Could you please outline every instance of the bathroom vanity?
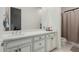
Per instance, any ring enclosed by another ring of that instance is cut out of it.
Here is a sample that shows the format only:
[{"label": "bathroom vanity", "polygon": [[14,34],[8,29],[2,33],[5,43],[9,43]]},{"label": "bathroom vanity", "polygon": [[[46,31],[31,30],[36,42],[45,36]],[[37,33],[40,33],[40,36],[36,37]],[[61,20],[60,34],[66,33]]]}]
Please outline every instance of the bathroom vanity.
[{"label": "bathroom vanity", "polygon": [[[60,41],[61,37],[59,36],[61,36],[60,31],[60,22],[59,22],[61,18],[60,15],[60,8],[45,8],[40,10],[43,12],[39,13],[41,12],[38,13],[37,11],[39,10],[35,8],[37,7],[33,8],[27,8],[29,7],[25,8],[26,7],[22,8],[10,7],[6,7],[4,12],[3,14],[1,13],[3,17],[2,19],[4,20],[0,23],[1,26],[0,27],[1,30],[0,31],[1,32],[0,35],[1,33],[0,38],[0,52],[45,52],[52,51],[57,48],[60,48],[61,44],[60,43],[61,39]],[[9,34],[4,34],[7,32]],[[28,31],[28,30],[32,30],[33,31]],[[34,30],[31,29],[36,29]],[[40,24],[41,22],[41,26]],[[9,33],[10,32],[12,33]]]},{"label": "bathroom vanity", "polygon": [[50,51],[56,48],[57,48],[57,32],[49,31],[37,31],[33,32],[26,32],[25,34],[17,35],[7,36],[9,35],[2,36],[0,39],[0,51],[3,52],[1,51],[6,52],[45,52]]}]

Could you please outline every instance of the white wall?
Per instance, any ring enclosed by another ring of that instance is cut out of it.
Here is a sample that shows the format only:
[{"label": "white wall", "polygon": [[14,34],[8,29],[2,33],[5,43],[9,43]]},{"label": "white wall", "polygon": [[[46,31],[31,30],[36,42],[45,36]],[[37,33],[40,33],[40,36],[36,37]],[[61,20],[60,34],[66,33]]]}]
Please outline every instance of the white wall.
[{"label": "white wall", "polygon": [[0,7],[0,35],[2,33],[4,29],[2,28],[4,28],[3,25],[3,21],[5,17],[5,8],[4,7]]},{"label": "white wall", "polygon": [[56,31],[58,30],[58,26],[59,22],[58,23],[61,13],[60,12],[60,8],[53,7],[49,7],[47,8],[43,8],[41,13],[41,17],[42,25],[46,27],[48,26],[52,26],[53,30]]},{"label": "white wall", "polygon": [[[49,8],[44,8],[42,9],[40,14],[42,14],[41,18],[42,22],[42,25],[46,27],[48,26],[52,26],[53,30],[53,31],[57,31],[58,33],[58,46],[60,49],[61,45],[61,8],[57,7],[47,7]],[[45,13],[42,13],[43,12]]]},{"label": "white wall", "polygon": [[[22,11],[22,17],[21,15],[22,18],[21,19],[22,23],[21,21],[22,25],[22,31],[24,31],[34,29],[39,29],[40,27],[40,17],[39,19],[38,9],[37,9],[34,7],[15,7],[21,9]],[[6,32],[3,30],[3,21],[5,17],[5,7],[0,7],[0,33]]]},{"label": "white wall", "polygon": [[26,7],[28,8],[23,7],[21,8],[22,12],[22,30],[26,30],[35,29],[39,29],[40,27],[40,20],[38,12],[38,9],[37,9],[33,7]]}]

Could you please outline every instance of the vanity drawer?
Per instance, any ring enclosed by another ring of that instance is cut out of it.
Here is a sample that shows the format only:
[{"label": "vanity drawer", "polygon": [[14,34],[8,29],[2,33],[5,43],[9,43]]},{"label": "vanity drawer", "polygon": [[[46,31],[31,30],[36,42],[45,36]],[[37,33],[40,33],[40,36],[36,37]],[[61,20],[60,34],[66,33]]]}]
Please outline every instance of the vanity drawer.
[{"label": "vanity drawer", "polygon": [[38,36],[34,38],[34,41],[39,41],[37,40],[45,39],[45,35],[41,35],[43,36]]},{"label": "vanity drawer", "polygon": [[31,52],[31,45],[29,45],[27,46],[19,47],[9,48],[8,47],[7,52]]},{"label": "vanity drawer", "polygon": [[45,39],[45,35],[41,35],[43,36],[40,36],[40,39]]},{"label": "vanity drawer", "polygon": [[54,37],[54,34],[49,34],[49,37]]},{"label": "vanity drawer", "polygon": [[34,37],[34,41],[40,40],[40,37],[36,36],[38,37]]},{"label": "vanity drawer", "polygon": [[30,38],[26,39],[16,40],[8,42],[7,43],[7,48],[9,48],[21,45],[21,44],[30,43],[32,40],[32,38]]},{"label": "vanity drawer", "polygon": [[45,52],[45,49],[43,48],[40,49],[35,51],[36,52]]},{"label": "vanity drawer", "polygon": [[50,39],[54,37],[55,37],[54,33],[52,34],[45,35],[47,36],[45,37]]},{"label": "vanity drawer", "polygon": [[18,48],[13,48],[11,49],[7,49],[6,52],[18,52]]},{"label": "vanity drawer", "polygon": [[40,40],[42,41],[35,42],[34,45],[34,50],[38,49],[42,47],[45,47],[45,40]]}]

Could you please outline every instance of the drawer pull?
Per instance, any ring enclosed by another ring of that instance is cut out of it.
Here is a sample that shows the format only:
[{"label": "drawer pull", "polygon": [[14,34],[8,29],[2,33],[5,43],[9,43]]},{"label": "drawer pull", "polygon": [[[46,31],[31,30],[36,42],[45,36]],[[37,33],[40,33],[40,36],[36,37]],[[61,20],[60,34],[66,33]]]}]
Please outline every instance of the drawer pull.
[{"label": "drawer pull", "polygon": [[41,40],[41,37],[40,38]]},{"label": "drawer pull", "polygon": [[21,48],[17,49],[20,51],[21,51]]},{"label": "drawer pull", "polygon": [[52,40],[54,39],[52,38],[51,38]]},{"label": "drawer pull", "polygon": [[1,43],[1,46],[4,46],[4,43]]},{"label": "drawer pull", "polygon": [[38,44],[41,45],[41,43]]},{"label": "drawer pull", "polygon": [[18,50],[15,50],[15,52],[18,52]]}]

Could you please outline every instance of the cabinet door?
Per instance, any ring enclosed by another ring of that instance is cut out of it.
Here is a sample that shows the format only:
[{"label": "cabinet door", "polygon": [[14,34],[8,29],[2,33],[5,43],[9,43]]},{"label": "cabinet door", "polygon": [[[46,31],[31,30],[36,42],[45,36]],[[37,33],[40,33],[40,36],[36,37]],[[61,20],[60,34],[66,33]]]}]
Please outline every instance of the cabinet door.
[{"label": "cabinet door", "polygon": [[41,40],[39,41],[34,43],[34,50],[41,49],[39,48],[45,47],[45,40]]},{"label": "cabinet door", "polygon": [[5,51],[9,52],[18,52],[18,48],[10,48]]},{"label": "cabinet door", "polygon": [[45,52],[45,49],[43,48],[40,49],[35,51],[36,52]]},{"label": "cabinet door", "polygon": [[32,42],[32,38],[26,38],[28,39],[25,38],[23,39],[19,39],[21,40],[17,39],[19,40],[9,41],[7,43],[7,48],[15,47],[16,46],[21,45],[25,43],[29,43]]},{"label": "cabinet door", "polygon": [[56,48],[57,46],[57,40],[56,36],[53,35],[55,34],[51,34],[47,35],[47,51],[50,51]]},{"label": "cabinet door", "polygon": [[31,46],[30,45],[22,48],[21,47],[21,52],[31,52]]},{"label": "cabinet door", "polygon": [[47,38],[47,51],[51,51],[51,47],[52,43],[51,45],[51,39]]},{"label": "cabinet door", "polygon": [[7,52],[31,52],[31,45],[23,47],[19,47],[11,48],[7,49]]},{"label": "cabinet door", "polygon": [[39,49],[44,48],[44,50],[42,50],[43,52],[46,51],[46,43],[45,38],[46,40],[45,35],[41,35],[43,36],[38,36],[34,38],[33,49],[33,51],[37,52],[41,52],[41,50]]},{"label": "cabinet door", "polygon": [[56,48],[57,46],[57,42],[56,38],[52,38],[51,41],[52,46],[51,44],[52,47],[51,48],[52,50]]}]

